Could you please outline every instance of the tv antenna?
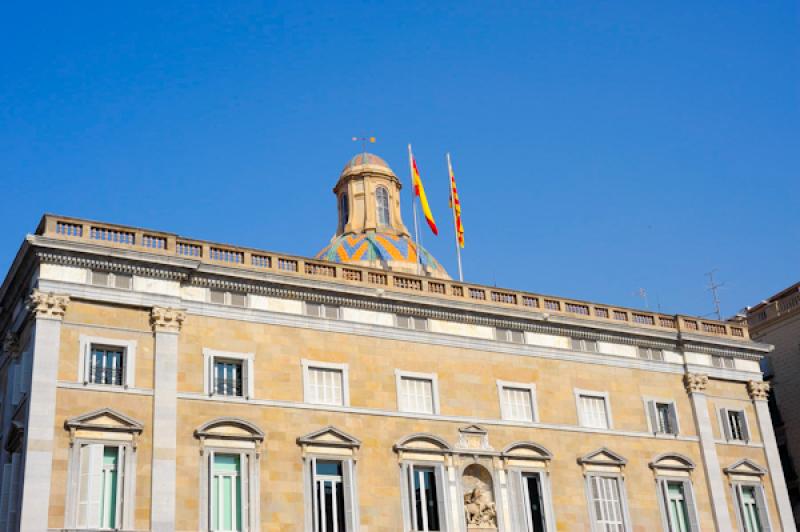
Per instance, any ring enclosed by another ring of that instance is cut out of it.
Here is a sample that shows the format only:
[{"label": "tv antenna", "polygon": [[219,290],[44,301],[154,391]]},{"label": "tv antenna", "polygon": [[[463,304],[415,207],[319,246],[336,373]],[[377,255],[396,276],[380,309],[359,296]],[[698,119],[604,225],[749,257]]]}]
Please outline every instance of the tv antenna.
[{"label": "tv antenna", "polygon": [[643,299],[645,309],[649,309],[648,293],[646,289],[647,288],[638,288],[634,294],[634,295],[639,297]]},{"label": "tv antenna", "polygon": [[709,278],[709,282],[707,290],[711,292],[715,309],[714,313],[716,314],[717,320],[722,321],[720,306],[720,302],[718,294],[718,289],[724,286],[725,282],[717,284],[714,280],[714,273],[718,271],[716,268],[711,271],[704,274]]}]

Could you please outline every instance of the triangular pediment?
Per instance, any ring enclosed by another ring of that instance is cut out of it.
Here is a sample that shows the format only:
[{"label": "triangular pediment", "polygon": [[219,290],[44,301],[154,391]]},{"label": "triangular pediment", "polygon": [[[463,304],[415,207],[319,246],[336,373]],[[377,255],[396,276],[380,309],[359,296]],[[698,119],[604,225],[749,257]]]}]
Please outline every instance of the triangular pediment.
[{"label": "triangular pediment", "polygon": [[360,440],[337,428],[332,426],[328,426],[308,434],[297,439],[298,445],[314,445],[355,448],[360,447],[361,443]]},{"label": "triangular pediment", "polygon": [[488,435],[488,431],[482,427],[476,424],[473,424],[459,429],[459,432],[463,434],[484,435]]},{"label": "triangular pediment", "polygon": [[620,466],[624,466],[628,461],[620,455],[612,451],[605,447],[602,447],[583,456],[577,460],[581,464]]},{"label": "triangular pediment", "polygon": [[141,433],[143,429],[142,423],[117,411],[110,408],[103,408],[82,415],[71,418],[65,421],[65,428],[70,429],[96,430],[100,431],[131,432]]},{"label": "triangular pediment", "polygon": [[723,470],[727,474],[746,475],[757,476],[762,476],[766,474],[767,470],[756,463],[748,459],[743,459],[736,462]]}]

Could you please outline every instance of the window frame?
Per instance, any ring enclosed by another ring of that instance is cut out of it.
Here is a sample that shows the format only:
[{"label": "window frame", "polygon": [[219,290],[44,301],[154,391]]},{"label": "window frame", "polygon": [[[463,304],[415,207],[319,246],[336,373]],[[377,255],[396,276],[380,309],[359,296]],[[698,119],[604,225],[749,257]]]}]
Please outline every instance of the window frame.
[{"label": "window frame", "polygon": [[668,503],[668,484],[678,482],[683,485],[684,495],[684,503],[686,507],[689,528],[689,532],[700,532],[699,519],[699,515],[697,509],[697,503],[692,481],[691,476],[656,475],[656,487],[664,530],[673,532],[670,509]]},{"label": "window frame", "polygon": [[[87,284],[94,286],[124,290],[132,291],[134,288],[134,275],[131,273],[117,272],[102,270],[88,269],[88,275]],[[116,280],[118,276],[130,277],[130,284],[126,287],[120,287],[116,285]],[[108,281],[104,284],[96,284],[94,275],[98,273],[108,275]]]},{"label": "window frame", "polygon": [[[511,516],[510,530],[527,530],[528,519],[530,516],[526,498],[527,488],[524,484],[525,477],[534,475],[538,476],[542,499],[542,508],[545,520],[545,528],[547,532],[554,532],[556,528],[556,522],[553,504],[553,498],[550,474],[545,464],[539,466],[512,466],[507,469],[507,486]],[[521,508],[523,504],[527,505]]]},{"label": "window frame", "polygon": [[[250,308],[250,294],[247,292],[235,291],[216,288],[208,288],[207,293],[207,302],[212,304],[219,305],[230,306],[236,308]],[[244,295],[244,305],[236,305],[232,303],[232,295],[235,293]],[[212,292],[223,292],[223,302],[220,303],[212,301]]]},{"label": "window frame", "polygon": [[632,528],[629,510],[624,476],[618,472],[587,471],[584,475],[585,479],[585,493],[589,512],[591,532],[604,532],[604,528],[599,527],[597,521],[597,516],[595,512],[592,488],[592,479],[597,477],[614,479],[616,483],[620,501],[620,509],[622,516],[624,532],[632,532]]},{"label": "window frame", "polygon": [[[203,392],[206,396],[223,398],[227,400],[249,400],[255,398],[254,389],[254,353],[247,353],[223,351],[209,348],[203,348],[202,352],[203,356],[203,376],[204,388]],[[242,396],[218,394],[216,393],[214,363],[216,359],[232,360],[241,362],[243,371]]]},{"label": "window frame", "polygon": [[[420,317],[407,314],[394,314],[394,323],[396,327],[401,329],[415,331],[428,331],[430,327],[430,322],[429,318]],[[410,320],[414,323],[421,322],[424,324],[424,328],[410,327],[403,327],[400,323],[400,318],[406,318]]]},{"label": "window frame", "polygon": [[[135,387],[136,355],[137,341],[113,338],[102,337],[80,334],[79,339],[79,359],[77,381],[88,387],[92,387],[125,389]],[[96,346],[117,349],[123,349],[123,376],[121,385],[93,383],[89,381],[92,348]]]},{"label": "window frame", "polygon": [[436,503],[440,532],[450,532],[450,500],[448,486],[448,473],[447,468],[443,461],[402,460],[400,465],[402,498],[404,521],[409,525],[403,529],[412,532],[422,532],[427,530],[427,522],[422,529],[418,529],[416,523],[416,499],[413,487],[412,481],[418,469],[432,469],[437,491]]},{"label": "window frame", "polygon": [[741,532],[748,532],[744,526],[743,508],[741,498],[741,489],[743,486],[748,487],[753,487],[756,500],[757,509],[762,520],[761,526],[762,532],[769,532],[774,530],[771,519],[766,494],[763,483],[759,480],[731,479],[730,488],[735,507],[735,512],[738,530]]},{"label": "window frame", "polygon": [[[525,383],[499,380],[499,378],[496,382],[498,393],[498,397],[500,405],[501,420],[508,421],[526,423],[538,423],[539,419],[538,404],[536,392],[536,383]],[[503,393],[506,388],[516,389],[520,389],[528,391],[530,395],[532,419],[528,420],[513,419],[509,414],[507,406],[503,398]]]},{"label": "window frame", "polygon": [[[391,208],[391,198],[388,187],[379,184],[375,189],[375,221],[376,227],[391,227],[392,223]],[[386,203],[385,207],[386,211],[386,223],[382,222],[380,214],[383,206],[381,202],[380,193],[382,190],[385,194]]]},{"label": "window frame", "polygon": [[[525,345],[527,342],[525,331],[521,329],[517,329],[505,327],[494,327],[494,337],[496,341],[520,345]],[[521,336],[521,341],[517,341],[513,340],[514,333],[519,333]]]},{"label": "window frame", "polygon": [[[749,421],[745,407],[730,408],[723,406],[717,409],[720,433],[722,440],[728,443],[741,444],[750,444],[753,440]],[[729,412],[737,412],[741,414],[742,422],[742,426],[744,439],[734,439],[731,432],[730,421],[728,416]]]},{"label": "window frame", "polygon": [[[316,302],[312,301],[303,301],[303,314],[309,317],[327,320],[342,320],[342,306]],[[320,307],[321,311],[320,315],[313,315],[309,313],[309,305],[316,305]],[[336,317],[331,318],[326,315],[326,309],[336,309]]]},{"label": "window frame", "polygon": [[[641,346],[636,346],[636,355],[638,360],[644,360],[652,362],[665,362],[665,357],[664,350],[661,348]],[[656,352],[660,352],[660,358],[656,358],[652,355]],[[645,352],[648,356],[640,356]]]},{"label": "window frame", "polygon": [[[438,377],[436,373],[425,373],[408,371],[395,369],[396,396],[397,402],[397,408],[398,412],[426,415],[440,415],[440,405],[439,394]],[[402,381],[404,378],[422,380],[430,380],[432,384],[432,403],[433,413],[421,412],[402,409]]]},{"label": "window frame", "polygon": [[[677,438],[681,433],[681,427],[677,407],[677,402],[673,399],[666,399],[649,396],[642,396],[648,427],[648,432],[660,437],[672,437]],[[657,414],[657,404],[668,404],[671,411],[671,418],[675,425],[674,428],[675,432],[670,433],[657,431],[657,419],[653,419],[653,414]],[[653,408],[650,407],[652,402]]]},{"label": "window frame", "polygon": [[[303,402],[309,404],[344,407],[350,407],[349,374],[349,364],[343,363],[324,362],[306,359],[301,359],[303,390]],[[321,402],[312,400],[312,393],[309,369],[316,369],[340,371],[342,379],[342,403],[338,404]]]},{"label": "window frame", "polygon": [[[599,345],[597,340],[584,338],[569,337],[570,339],[570,349],[574,351],[578,351],[588,353],[599,353]],[[586,348],[590,345],[594,346],[591,350]],[[575,342],[578,342],[578,348],[575,347]]]},{"label": "window frame", "polygon": [[[598,391],[574,388],[573,391],[575,397],[576,407],[578,426],[584,428],[592,430],[613,430],[614,426],[609,392],[605,391]],[[604,399],[606,415],[607,427],[603,428],[599,427],[592,427],[584,424],[583,411],[581,405],[581,396],[585,396]]]}]

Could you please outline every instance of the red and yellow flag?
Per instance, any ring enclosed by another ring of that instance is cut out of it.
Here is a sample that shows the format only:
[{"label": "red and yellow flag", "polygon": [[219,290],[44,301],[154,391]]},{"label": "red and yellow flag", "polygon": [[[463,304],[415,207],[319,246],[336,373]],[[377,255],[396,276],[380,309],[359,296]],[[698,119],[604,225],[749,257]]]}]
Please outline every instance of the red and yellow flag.
[{"label": "red and yellow flag", "polygon": [[457,236],[458,245],[462,248],[464,248],[464,230],[461,217],[461,207],[456,185],[454,174],[448,153],[448,168],[450,180],[450,208],[453,209]]},{"label": "red and yellow flag", "polygon": [[411,146],[409,144],[409,154],[412,176],[412,180],[415,196],[419,197],[421,206],[425,219],[434,235],[438,235],[438,230],[433,216],[428,203],[427,198],[414,157],[411,150]]}]

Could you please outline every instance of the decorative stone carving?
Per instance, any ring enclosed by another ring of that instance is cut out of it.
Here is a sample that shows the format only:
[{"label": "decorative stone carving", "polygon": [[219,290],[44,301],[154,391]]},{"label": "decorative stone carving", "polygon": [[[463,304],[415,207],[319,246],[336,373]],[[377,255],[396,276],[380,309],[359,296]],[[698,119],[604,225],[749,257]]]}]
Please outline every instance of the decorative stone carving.
[{"label": "decorative stone carving", "polygon": [[754,381],[752,380],[747,382],[747,389],[751,399],[755,401],[756,400],[767,401],[770,388],[770,383],[763,381]]},{"label": "decorative stone carving", "polygon": [[698,373],[688,373],[684,375],[684,382],[687,393],[691,394],[692,393],[704,392],[707,386],[709,380],[707,375]]},{"label": "decorative stone carving", "polygon": [[5,356],[12,357],[16,357],[20,351],[19,338],[17,334],[9,331],[5,335],[2,346],[2,350]]},{"label": "decorative stone carving", "polygon": [[184,311],[178,309],[159,307],[153,307],[151,313],[151,322],[154,332],[180,332],[182,324],[185,320],[186,315]]},{"label": "decorative stone carving", "polygon": [[478,425],[468,425],[470,426],[459,428],[459,439],[456,447],[461,450],[468,450],[491,451],[493,450],[489,443],[487,431]]},{"label": "decorative stone carving", "polygon": [[68,295],[50,293],[34,289],[28,300],[28,307],[34,314],[36,318],[63,319],[67,306],[70,300]]},{"label": "decorative stone carving", "polygon": [[462,484],[464,491],[464,508],[465,518],[468,530],[497,530],[497,517],[493,491],[493,484],[491,475],[484,467],[478,464],[472,464],[465,469],[462,478]]}]

